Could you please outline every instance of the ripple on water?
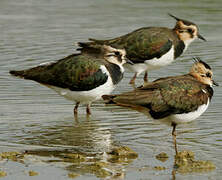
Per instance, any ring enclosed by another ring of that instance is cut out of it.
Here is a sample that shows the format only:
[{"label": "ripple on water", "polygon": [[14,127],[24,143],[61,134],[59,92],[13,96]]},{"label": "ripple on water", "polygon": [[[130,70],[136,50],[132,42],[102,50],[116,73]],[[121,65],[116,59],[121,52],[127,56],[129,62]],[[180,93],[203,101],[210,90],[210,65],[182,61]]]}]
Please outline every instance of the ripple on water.
[{"label": "ripple on water", "polygon": [[[6,151],[12,150],[41,149],[50,149],[63,151],[72,149],[84,153],[100,153],[110,149],[113,145],[128,146],[138,153],[138,158],[130,162],[113,163],[108,164],[122,171],[118,174],[129,179],[145,179],[143,177],[171,179],[174,161],[174,150],[171,133],[172,128],[149,119],[144,115],[130,109],[107,105],[100,101],[93,103],[92,107],[93,115],[88,119],[85,114],[85,108],[81,105],[78,120],[73,119],[73,103],[65,100],[51,90],[36,83],[12,77],[8,74],[8,70],[28,68],[47,61],[56,60],[75,52],[76,42],[85,41],[90,37],[99,39],[110,38],[126,33],[143,26],[173,26],[174,21],[166,14],[170,12],[182,18],[193,21],[200,26],[200,32],[208,41],[204,43],[198,40],[193,43],[186,53],[177,59],[175,63],[163,69],[148,73],[152,80],[160,77],[187,73],[192,63],[192,56],[198,56],[211,65],[215,79],[220,85],[222,80],[221,61],[222,54],[221,47],[222,38],[221,33],[221,13],[218,4],[222,3],[218,0],[202,2],[200,8],[200,2],[196,1],[154,1],[105,1],[99,3],[95,0],[77,1],[66,1],[62,2],[58,0],[48,1],[41,0],[37,1],[23,0],[16,1],[0,1],[1,54],[0,69],[0,148]],[[216,170],[210,173],[194,173],[182,175],[178,172],[174,175],[179,179],[199,179],[203,177],[217,179],[221,177],[221,138],[222,130],[221,123],[222,91],[220,87],[215,87],[215,94],[207,111],[196,121],[192,123],[178,126],[177,130],[178,134],[177,141],[179,150],[192,150],[200,160],[211,160],[216,166]],[[39,177],[44,179],[58,177],[62,179],[67,172],[80,168],[82,170],[80,178],[89,179],[98,179],[96,174],[87,171],[79,164],[66,168],[62,165],[48,164],[42,167],[31,163],[34,171],[40,169]],[[27,170],[16,164],[9,164],[5,165],[5,169],[11,169],[7,177],[14,179],[18,177],[27,178],[21,172]],[[133,74],[125,71],[125,77],[113,93],[119,93],[132,90],[128,83]],[[154,157],[164,151],[169,157],[167,161],[163,163]],[[142,75],[139,76],[137,85],[142,84]],[[157,170],[152,167],[165,167],[165,170]],[[108,160],[103,156],[102,161]],[[36,157],[35,161],[38,161],[40,157]],[[51,158],[50,153],[47,158]]]}]

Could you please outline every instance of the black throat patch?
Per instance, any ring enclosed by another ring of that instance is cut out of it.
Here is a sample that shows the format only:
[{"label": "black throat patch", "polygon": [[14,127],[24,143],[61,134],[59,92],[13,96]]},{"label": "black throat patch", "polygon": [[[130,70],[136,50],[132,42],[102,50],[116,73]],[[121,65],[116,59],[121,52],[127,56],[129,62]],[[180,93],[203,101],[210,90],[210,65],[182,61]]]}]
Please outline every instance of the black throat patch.
[{"label": "black throat patch", "polygon": [[184,42],[180,40],[177,44],[176,44],[174,49],[175,49],[174,53],[174,57],[175,59],[180,56],[183,52],[185,48],[185,46]]},{"label": "black throat patch", "polygon": [[112,63],[108,63],[110,64],[106,65],[106,67],[108,70],[111,76],[111,77],[113,84],[117,84],[121,81],[123,77],[123,73],[121,71],[120,67],[117,65]]}]

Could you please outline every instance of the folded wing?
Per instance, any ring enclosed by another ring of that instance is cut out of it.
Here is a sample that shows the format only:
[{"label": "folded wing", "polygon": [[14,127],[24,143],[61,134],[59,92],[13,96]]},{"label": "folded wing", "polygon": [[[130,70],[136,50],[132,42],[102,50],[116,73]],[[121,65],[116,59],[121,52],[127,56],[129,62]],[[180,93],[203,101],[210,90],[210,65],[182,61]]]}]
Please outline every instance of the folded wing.
[{"label": "folded wing", "polygon": [[10,71],[11,75],[19,76],[23,78],[33,80],[46,85],[50,85],[69,89],[73,91],[85,91],[90,90],[101,85],[105,83],[108,78],[107,74],[100,69],[101,66],[102,65],[89,56],[75,54],[67,57],[54,63],[46,65],[41,65],[27,70],[17,71]]}]

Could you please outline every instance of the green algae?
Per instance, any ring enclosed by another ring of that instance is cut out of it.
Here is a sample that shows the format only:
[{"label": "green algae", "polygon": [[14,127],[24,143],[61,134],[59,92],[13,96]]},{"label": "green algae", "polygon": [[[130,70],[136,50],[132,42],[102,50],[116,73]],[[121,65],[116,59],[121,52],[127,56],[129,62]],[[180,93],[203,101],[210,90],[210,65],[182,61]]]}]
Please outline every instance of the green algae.
[{"label": "green algae", "polygon": [[108,161],[112,163],[117,163],[121,164],[124,163],[128,163],[128,164],[132,162],[132,161],[138,157],[138,154],[130,148],[126,146],[119,146],[121,147],[116,147],[112,148],[108,153],[107,151],[108,156],[109,154]]},{"label": "green algae", "polygon": [[109,164],[105,162],[96,162],[92,164],[87,167],[91,173],[96,175],[96,176],[100,178],[104,178],[108,176],[111,176],[112,174],[113,173],[108,170],[109,168]]},{"label": "green algae", "polygon": [[166,167],[162,166],[154,166],[154,168],[152,169],[160,171],[165,170],[166,170]]},{"label": "green algae", "polygon": [[14,161],[18,161],[22,159],[24,156],[22,153],[18,152],[2,152],[1,154],[0,152],[0,157],[1,159],[5,159]]},{"label": "green algae", "polygon": [[52,156],[57,158],[59,159],[51,160],[46,161],[50,163],[57,162],[63,162],[76,163],[80,163],[86,161],[87,156],[90,156],[88,155],[83,153],[79,153],[77,152],[73,153],[69,151],[65,150],[66,151],[52,150],[30,150],[25,152],[26,155],[34,155],[39,156],[50,157]]},{"label": "green algae", "polygon": [[0,178],[3,177],[7,176],[7,173],[4,171],[0,171]]},{"label": "green algae", "polygon": [[169,157],[168,156],[165,152],[163,152],[159,153],[157,156],[156,154],[156,159],[160,160],[159,161],[163,162],[167,161]]},{"label": "green algae", "polygon": [[138,157],[138,154],[134,151],[128,147],[126,146],[121,146],[119,147],[115,147],[109,152],[108,153],[108,154],[116,156],[123,156],[121,157],[125,156],[123,157],[133,158],[133,159]]},{"label": "green algae", "polygon": [[66,162],[74,162],[72,163],[82,162],[86,161],[86,155],[75,153],[67,153],[69,154],[64,154],[64,156],[62,157],[65,163]]},{"label": "green algae", "polygon": [[179,154],[175,155],[175,164],[174,164],[176,171],[182,174],[189,173],[197,172],[199,173],[203,173],[211,171],[215,169],[216,167],[213,163],[213,162],[206,160],[208,161],[200,160],[195,160],[195,156],[193,152],[191,151],[182,151],[177,153]]},{"label": "green algae", "polygon": [[32,170],[31,170],[28,172],[29,176],[37,176],[38,174],[39,173]]},{"label": "green algae", "polygon": [[[68,166],[65,168],[70,172],[67,174],[68,178],[75,178],[83,174],[92,174],[101,179],[109,177],[115,178],[124,177],[125,174],[122,168],[118,166],[127,165],[130,163],[136,158],[138,157],[138,154],[127,146],[114,146],[111,150],[101,153],[92,153],[72,152],[72,150],[31,150],[23,152],[4,152],[0,153],[0,160],[4,160],[4,159],[21,163],[23,163],[27,160],[31,160],[33,156],[34,157],[43,156],[47,158],[41,161],[48,163],[62,162],[68,163]],[[191,151],[182,151],[177,153],[174,158],[174,169],[175,173],[181,173],[181,174],[198,172],[199,173],[205,173],[213,170],[216,168],[212,161],[195,160],[195,154]],[[165,171],[167,167],[159,165],[155,166],[151,165],[151,166],[140,168],[139,171],[149,170],[152,171]],[[164,163],[169,157],[165,152],[161,152],[154,157]],[[29,171],[28,174],[30,176],[37,176],[38,172],[33,171]],[[0,171],[0,177],[7,176],[7,173],[3,171]]]},{"label": "green algae", "polygon": [[[101,178],[105,178],[109,176],[115,177],[122,176],[124,172],[113,170],[113,167],[112,169],[113,164],[129,164],[134,159],[138,157],[138,154],[134,151],[128,147],[124,146],[118,146],[120,147],[115,146],[109,151],[105,153],[105,154],[109,155],[107,157],[107,161],[103,161],[102,158],[99,158],[98,155],[93,158],[91,158],[85,162],[80,164],[78,167],[79,172],[83,173],[83,174],[87,173],[94,174],[96,177]],[[73,171],[74,171],[77,169],[77,165],[72,165],[70,166],[69,166],[68,170]]]},{"label": "green algae", "polygon": [[[63,162],[69,163],[71,164],[65,168],[70,172],[68,175],[69,178],[75,178],[75,174],[79,175],[80,174],[92,174],[99,178],[105,178],[110,176],[114,177],[123,176],[124,173],[123,173],[121,169],[117,168],[114,167],[119,165],[117,164],[126,165],[130,163],[134,160],[134,159],[138,157],[138,154],[130,148],[126,146],[115,146],[106,152],[96,153],[71,152],[70,150],[61,150],[63,151],[55,150],[30,150],[25,152],[26,155],[42,156],[47,157],[55,157],[55,159],[43,160],[48,163]],[[104,154],[106,158],[104,160]]]},{"label": "green algae", "polygon": [[80,176],[79,174],[73,173],[68,173],[68,177],[70,178],[74,178],[73,179]]},{"label": "green algae", "polygon": [[85,163],[78,165],[78,166],[74,164],[68,167],[67,170],[71,171],[75,171],[73,172],[77,173],[75,172],[78,168],[78,173],[80,172],[82,174],[86,174],[88,173],[93,174],[97,177],[100,178],[104,178],[112,175],[112,172],[111,172],[109,163],[100,161],[96,161],[98,162],[86,163],[85,165]]}]

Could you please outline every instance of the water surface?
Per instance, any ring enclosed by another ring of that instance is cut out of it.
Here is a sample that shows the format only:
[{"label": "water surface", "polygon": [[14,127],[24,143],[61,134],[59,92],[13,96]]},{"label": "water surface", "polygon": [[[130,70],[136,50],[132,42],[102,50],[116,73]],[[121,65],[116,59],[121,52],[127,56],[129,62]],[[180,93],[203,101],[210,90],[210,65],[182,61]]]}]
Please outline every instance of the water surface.
[{"label": "water surface", "polygon": [[[177,1],[161,1],[129,0],[115,1],[88,0],[80,1],[66,0],[62,1],[56,0],[45,1],[41,0],[36,1],[32,0],[0,0],[0,27],[1,31],[0,64],[0,145],[1,151],[23,151],[28,149],[37,150],[48,149],[64,151],[68,149],[72,151],[90,154],[101,153],[108,150],[114,145],[129,147],[138,153],[138,158],[126,163],[111,163],[111,169],[115,172],[117,168],[124,175],[117,178],[134,179],[220,179],[222,166],[221,162],[222,158],[222,128],[221,123],[222,91],[220,87],[215,87],[215,93],[210,106],[204,114],[194,122],[178,126],[178,133],[177,140],[179,150],[192,150],[196,155],[196,159],[212,161],[216,166],[216,170],[208,172],[182,174],[177,172],[173,178],[172,174],[174,161],[174,153],[170,127],[150,120],[144,115],[133,110],[112,106],[107,106],[101,101],[93,103],[92,110],[93,114],[89,119],[85,115],[85,107],[80,106],[78,121],[73,120],[73,103],[64,99],[51,90],[34,82],[13,77],[8,74],[8,70],[28,68],[47,61],[60,59],[74,52],[78,41],[86,41],[89,37],[102,39],[115,37],[144,26],[162,26],[173,27],[175,22],[167,13],[171,13],[179,17],[190,20],[199,25],[201,34],[209,41],[205,42],[197,40],[189,47],[187,52],[180,57],[171,66],[149,73],[151,80],[160,77],[187,73],[192,63],[192,56],[198,56],[208,63],[213,69],[215,79],[220,85],[222,80],[222,50],[222,38],[221,34],[222,24],[222,16],[221,11],[222,5],[220,0],[188,1],[181,0]],[[32,169],[40,173],[37,178],[67,179],[67,173],[73,171],[69,164],[55,163],[42,163],[41,157],[37,157],[25,166],[19,163],[11,162],[1,164],[1,169],[9,173],[5,179],[30,179],[24,171]],[[127,72],[123,80],[118,86],[114,93],[124,92],[132,89],[128,83],[133,74]],[[75,179],[99,179],[95,174],[79,171],[80,176]],[[166,152],[170,158],[165,162],[158,161],[155,156],[161,152]],[[165,170],[157,171],[150,168],[156,166],[165,166]],[[142,81],[142,75],[137,82],[138,86]]]}]

